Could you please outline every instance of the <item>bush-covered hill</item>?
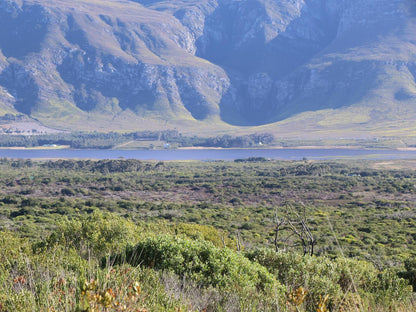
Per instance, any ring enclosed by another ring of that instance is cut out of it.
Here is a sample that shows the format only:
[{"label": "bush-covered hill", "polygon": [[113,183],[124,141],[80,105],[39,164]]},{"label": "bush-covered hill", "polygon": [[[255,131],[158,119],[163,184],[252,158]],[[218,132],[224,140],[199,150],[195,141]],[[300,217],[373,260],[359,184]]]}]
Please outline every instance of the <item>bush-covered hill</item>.
[{"label": "bush-covered hill", "polygon": [[[414,161],[313,162],[307,161],[282,162],[272,161],[206,162],[145,162],[134,160],[112,160],[100,161],[82,160],[40,161],[0,159],[0,311],[45,311],[233,311],[396,311],[401,312],[414,310],[415,264],[416,233],[414,204],[416,171]],[[313,237],[314,250],[309,249],[311,241],[309,234]]]}]

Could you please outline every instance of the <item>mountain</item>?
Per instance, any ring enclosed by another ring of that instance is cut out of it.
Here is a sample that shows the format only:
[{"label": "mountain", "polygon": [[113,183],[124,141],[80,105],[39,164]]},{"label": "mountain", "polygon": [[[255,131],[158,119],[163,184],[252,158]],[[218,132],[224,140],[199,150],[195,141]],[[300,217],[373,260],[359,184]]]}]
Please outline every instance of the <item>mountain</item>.
[{"label": "mountain", "polygon": [[140,0],[0,0],[0,114],[25,115],[49,127],[76,130],[127,130],[177,127],[186,131],[270,131],[282,134],[324,136],[329,133],[336,136],[408,135],[415,132],[416,104],[416,3],[410,0]]}]

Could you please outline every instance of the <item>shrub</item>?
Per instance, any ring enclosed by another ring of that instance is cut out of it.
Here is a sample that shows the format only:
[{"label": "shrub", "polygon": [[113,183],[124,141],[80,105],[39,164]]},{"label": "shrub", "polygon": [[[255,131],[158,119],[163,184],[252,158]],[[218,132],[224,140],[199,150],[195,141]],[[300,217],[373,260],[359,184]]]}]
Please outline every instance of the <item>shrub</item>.
[{"label": "shrub", "polygon": [[140,234],[137,230],[137,227],[131,222],[114,214],[104,213],[96,211],[91,214],[82,216],[72,220],[67,220],[58,224],[57,228],[47,239],[47,244],[60,244],[75,248],[82,256],[86,257],[95,256],[99,258],[107,254],[121,251],[128,244],[134,243],[138,238]]},{"label": "shrub", "polygon": [[405,272],[400,272],[399,276],[400,276],[408,280],[410,284],[411,285],[412,285],[414,291],[416,291],[416,257],[411,257],[407,259],[406,259],[404,264],[405,266]]},{"label": "shrub", "polygon": [[301,288],[307,291],[305,301],[307,309],[316,311],[318,303],[327,295],[327,304],[330,308],[350,306],[353,299],[355,305],[362,306],[362,299],[369,301],[374,305],[379,304],[391,303],[395,301],[405,301],[410,298],[411,292],[406,282],[391,271],[380,272],[370,263],[358,260],[341,258],[333,260],[325,257],[318,257],[304,256],[294,253],[276,253],[270,250],[257,250],[246,254],[249,259],[256,261],[267,268],[277,277],[278,281],[284,285],[293,292]]},{"label": "shrub", "polygon": [[374,293],[374,296],[377,303],[381,303],[386,305],[391,303],[393,301],[404,302],[409,301],[412,295],[412,286],[408,284],[408,281],[398,276],[395,271],[391,269],[388,269],[381,272],[378,277],[373,286],[372,292]]},{"label": "shrub", "polygon": [[341,276],[336,269],[336,264],[328,260],[324,261],[319,258],[309,256],[305,256],[295,253],[276,253],[270,250],[257,250],[247,254],[248,258],[259,263],[269,269],[277,278],[279,282],[286,286],[290,290],[289,295],[301,288],[308,292],[305,301],[306,307],[310,309],[316,307],[321,297],[328,295],[328,304],[333,306],[338,305],[342,297],[341,287],[337,282]]},{"label": "shrub", "polygon": [[193,224],[183,223],[179,223],[172,226],[175,234],[189,238],[193,240],[202,240],[211,242],[214,246],[219,247],[227,247],[231,249],[235,249],[237,244],[235,240],[228,237],[228,233],[217,229],[212,226]]},{"label": "shrub", "polygon": [[10,232],[0,232],[0,267],[7,271],[13,268],[16,272],[21,269],[25,266],[24,260],[27,255],[31,255],[32,251],[29,242],[25,239],[19,238]]},{"label": "shrub", "polygon": [[68,188],[64,188],[61,190],[61,194],[64,196],[72,196],[76,195],[76,192],[72,189]]},{"label": "shrub", "polygon": [[115,263],[123,263],[125,261],[134,266],[141,265],[151,267],[158,270],[171,271],[178,275],[190,278],[202,286],[211,286],[223,288],[234,287],[241,288],[250,287],[263,290],[272,288],[276,281],[272,275],[263,267],[257,263],[253,263],[243,256],[227,248],[222,249],[215,247],[212,243],[205,241],[183,239],[169,236],[160,236],[155,238],[149,238],[140,242],[136,246],[126,248],[125,253],[117,256],[112,259]]}]

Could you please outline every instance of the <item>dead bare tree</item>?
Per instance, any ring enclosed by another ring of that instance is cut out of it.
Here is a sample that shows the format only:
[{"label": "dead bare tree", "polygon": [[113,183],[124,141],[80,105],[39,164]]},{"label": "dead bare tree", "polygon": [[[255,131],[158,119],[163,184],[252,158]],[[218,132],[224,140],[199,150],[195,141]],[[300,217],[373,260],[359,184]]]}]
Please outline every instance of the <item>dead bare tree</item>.
[{"label": "dead bare tree", "polygon": [[[306,214],[306,207],[302,204],[303,209],[302,214],[299,214],[290,203],[285,203],[283,212],[279,213],[277,208],[275,211],[275,232],[274,239],[275,251],[279,252],[279,244],[294,247],[300,244],[302,246],[303,254],[313,255],[316,242],[308,224]],[[293,237],[297,237],[295,241],[292,240]]]}]

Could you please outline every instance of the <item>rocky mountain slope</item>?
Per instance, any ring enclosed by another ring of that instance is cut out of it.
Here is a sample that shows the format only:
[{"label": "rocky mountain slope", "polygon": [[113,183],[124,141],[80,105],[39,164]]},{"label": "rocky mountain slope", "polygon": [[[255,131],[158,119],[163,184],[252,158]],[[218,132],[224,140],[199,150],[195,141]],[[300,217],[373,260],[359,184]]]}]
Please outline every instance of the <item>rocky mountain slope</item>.
[{"label": "rocky mountain slope", "polygon": [[119,0],[0,0],[0,114],[25,114],[47,125],[69,129],[136,129],[166,127],[166,123],[176,127],[218,127],[222,129],[235,129],[229,126],[257,126],[272,124],[269,128],[281,129],[306,125],[315,130],[351,128],[374,129],[390,125],[403,129],[416,118],[416,2],[409,0]]}]

